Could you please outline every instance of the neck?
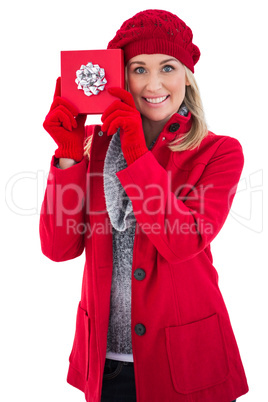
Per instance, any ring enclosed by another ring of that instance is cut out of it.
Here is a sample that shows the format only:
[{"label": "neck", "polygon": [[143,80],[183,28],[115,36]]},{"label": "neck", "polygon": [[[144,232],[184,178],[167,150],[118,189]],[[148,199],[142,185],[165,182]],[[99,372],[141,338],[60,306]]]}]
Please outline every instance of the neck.
[{"label": "neck", "polygon": [[149,147],[155,138],[160,134],[164,127],[167,121],[167,120],[162,121],[158,121],[156,122],[148,119],[142,116],[142,124],[145,138],[146,144],[146,146]]}]

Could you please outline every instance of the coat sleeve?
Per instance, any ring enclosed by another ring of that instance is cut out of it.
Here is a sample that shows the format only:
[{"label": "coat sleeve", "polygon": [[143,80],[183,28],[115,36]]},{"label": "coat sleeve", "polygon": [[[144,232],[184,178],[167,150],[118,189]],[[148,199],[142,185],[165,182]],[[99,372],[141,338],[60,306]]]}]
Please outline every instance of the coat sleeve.
[{"label": "coat sleeve", "polygon": [[186,193],[182,195],[172,192],[168,173],[158,162],[150,151],[145,154],[125,169],[118,172],[117,176],[132,202],[134,214],[138,223],[162,256],[172,264],[192,258],[204,249],[215,237],[223,225],[229,213],[243,167],[244,159],[241,145],[235,138],[225,137],[208,161],[204,165],[202,173],[194,185],[188,189]]},{"label": "coat sleeve", "polygon": [[72,259],[82,254],[84,247],[85,204],[86,184],[87,162],[85,158],[80,162],[69,168],[62,170],[55,166],[56,160],[53,156],[48,177],[47,184],[40,214],[39,229],[42,253],[55,262],[64,261]]}]

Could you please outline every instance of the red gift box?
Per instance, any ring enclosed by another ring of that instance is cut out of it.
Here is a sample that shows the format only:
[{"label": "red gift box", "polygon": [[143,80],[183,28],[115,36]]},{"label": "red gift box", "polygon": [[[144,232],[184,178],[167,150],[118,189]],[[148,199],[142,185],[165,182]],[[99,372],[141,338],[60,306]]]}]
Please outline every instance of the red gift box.
[{"label": "red gift box", "polygon": [[104,50],[61,51],[61,96],[76,106],[80,113],[89,114],[102,114],[105,109],[115,100],[114,96],[110,95],[107,90],[110,87],[119,87],[124,88],[124,59],[122,49],[106,49]]}]

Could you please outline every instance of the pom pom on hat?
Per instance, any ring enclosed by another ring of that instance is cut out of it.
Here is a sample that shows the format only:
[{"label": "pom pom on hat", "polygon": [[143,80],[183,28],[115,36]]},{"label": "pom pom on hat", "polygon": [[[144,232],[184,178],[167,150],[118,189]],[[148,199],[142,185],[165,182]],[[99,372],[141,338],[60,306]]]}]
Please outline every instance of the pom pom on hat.
[{"label": "pom pom on hat", "polygon": [[153,9],[140,12],[124,22],[121,27],[116,33],[115,37],[109,42],[107,49],[123,49],[126,64],[130,59],[140,54],[156,54],[154,53],[166,54],[175,57],[190,69],[194,74],[194,66],[200,58],[200,51],[198,47],[192,43],[193,35],[191,29],[176,15],[164,10],[155,10]]}]

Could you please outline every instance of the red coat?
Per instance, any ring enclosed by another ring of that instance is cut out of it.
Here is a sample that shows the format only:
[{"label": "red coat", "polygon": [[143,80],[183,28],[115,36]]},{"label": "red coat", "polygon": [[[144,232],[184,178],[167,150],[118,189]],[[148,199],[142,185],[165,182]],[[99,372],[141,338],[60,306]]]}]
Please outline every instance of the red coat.
[{"label": "red coat", "polygon": [[[137,402],[229,402],[249,391],[240,356],[225,304],[218,286],[218,275],[213,265],[210,244],[222,227],[230,209],[243,166],[243,154],[240,143],[232,137],[214,135],[211,131],[204,139],[198,149],[172,153],[165,145],[176,135],[187,131],[191,123],[190,115],[186,117],[175,114],[165,126],[152,149],[126,168],[116,174],[131,200],[137,222],[134,242],[132,275],[132,336]],[[77,257],[85,250],[86,261],[83,279],[81,300],[78,307],[76,332],[72,351],[67,382],[85,392],[86,401],[100,402],[109,316],[109,307],[112,272],[112,228],[106,208],[103,185],[103,169],[106,152],[111,138],[100,131],[100,126],[88,126],[87,135],[93,133],[90,162],[85,159],[71,168],[63,170],[57,169],[53,157],[40,219],[40,233],[42,252],[53,261],[64,261]],[[133,274],[138,267],[145,271],[145,278],[139,281]],[[145,331],[144,335],[136,334],[135,329],[137,324],[142,324]]]}]

